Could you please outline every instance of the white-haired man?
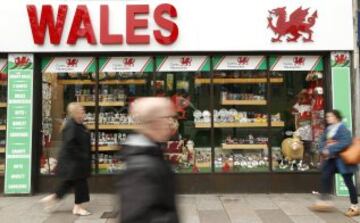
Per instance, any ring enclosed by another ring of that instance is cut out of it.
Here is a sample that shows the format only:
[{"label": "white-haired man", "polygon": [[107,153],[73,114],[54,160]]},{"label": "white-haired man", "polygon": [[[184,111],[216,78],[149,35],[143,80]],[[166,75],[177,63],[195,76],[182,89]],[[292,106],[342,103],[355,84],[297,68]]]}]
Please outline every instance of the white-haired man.
[{"label": "white-haired man", "polygon": [[173,119],[176,114],[172,102],[166,98],[160,98],[151,97],[137,99],[131,106],[130,113],[140,127],[137,131],[138,134],[129,136],[123,147],[121,154],[127,168],[120,174],[119,186],[120,202],[120,223],[178,223],[178,218],[175,203],[174,177],[170,167],[164,159],[160,144],[167,141],[173,133]]}]

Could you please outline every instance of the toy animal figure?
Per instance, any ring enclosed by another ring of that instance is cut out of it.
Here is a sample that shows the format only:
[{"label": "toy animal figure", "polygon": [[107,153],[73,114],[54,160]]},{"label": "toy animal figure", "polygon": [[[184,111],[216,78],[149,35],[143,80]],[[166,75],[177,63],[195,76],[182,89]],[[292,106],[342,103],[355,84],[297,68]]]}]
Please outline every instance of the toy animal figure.
[{"label": "toy animal figure", "polygon": [[171,99],[173,102],[175,106],[175,108],[178,114],[178,119],[186,119],[186,110],[189,106],[191,102],[190,101],[190,96],[185,97],[181,94],[177,93],[171,97]]},{"label": "toy animal figure", "polygon": [[294,133],[292,138],[287,138],[284,140],[283,141],[281,146],[282,148],[282,152],[286,160],[292,161],[293,160],[299,160],[303,159],[304,151],[304,149],[303,142],[301,141],[298,133]]}]

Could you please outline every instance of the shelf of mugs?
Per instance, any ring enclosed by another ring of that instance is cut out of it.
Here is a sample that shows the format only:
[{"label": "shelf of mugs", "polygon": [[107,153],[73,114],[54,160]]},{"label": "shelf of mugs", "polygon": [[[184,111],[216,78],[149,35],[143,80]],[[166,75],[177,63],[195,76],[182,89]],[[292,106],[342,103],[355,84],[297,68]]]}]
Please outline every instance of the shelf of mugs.
[{"label": "shelf of mugs", "polygon": [[[130,130],[139,128],[139,125],[136,124],[131,117],[126,114],[122,113],[114,112],[100,112],[99,115],[99,130]],[[87,127],[88,129],[93,130],[95,129],[95,114],[90,112],[85,114],[85,118],[84,123]]]},{"label": "shelf of mugs", "polygon": [[[267,83],[267,78],[214,78],[213,81],[214,84],[250,84]],[[211,83],[211,79],[209,78],[196,78],[195,80],[195,84],[209,84]],[[270,83],[276,84],[277,83],[283,83],[283,81],[284,81],[282,77],[272,77],[274,78],[270,78]]]},{"label": "shelf of mugs", "polygon": [[222,144],[222,149],[229,150],[237,150],[235,149],[243,150],[247,150],[268,149],[268,141],[269,141],[268,137],[264,136],[260,136],[254,137],[254,135],[250,134],[246,137],[236,138],[228,135]]},{"label": "shelf of mugs", "polygon": [[7,103],[5,102],[0,102],[0,108],[6,108],[7,107]]},{"label": "shelf of mugs", "polygon": [[[214,110],[214,128],[246,128],[267,127],[268,125],[268,120],[267,115],[262,113],[248,112],[238,111],[235,109],[222,109],[218,110]],[[194,118],[195,126],[197,128],[211,128],[211,115],[210,111],[206,111],[195,110],[193,114]],[[270,126],[277,127],[281,127],[285,125],[281,120],[280,114],[276,114],[271,116],[272,121]]]},{"label": "shelf of mugs", "polygon": [[[125,102],[123,101],[101,101],[103,102],[99,102],[99,106],[104,107],[121,107],[125,106]],[[93,101],[87,101],[83,102],[79,102],[82,106],[87,107],[91,107],[95,106],[95,102]]]},{"label": "shelf of mugs", "polygon": [[223,91],[221,93],[221,104],[224,105],[265,105],[268,103],[267,102],[264,95],[257,94],[243,93],[235,93]]},{"label": "shelf of mugs", "polygon": [[[99,84],[105,85],[142,85],[146,84],[146,80],[144,79],[127,79],[125,80],[105,80],[99,81]],[[95,85],[96,83],[96,81],[92,80],[74,80],[68,79],[70,80],[58,80],[58,84],[65,85]]]}]

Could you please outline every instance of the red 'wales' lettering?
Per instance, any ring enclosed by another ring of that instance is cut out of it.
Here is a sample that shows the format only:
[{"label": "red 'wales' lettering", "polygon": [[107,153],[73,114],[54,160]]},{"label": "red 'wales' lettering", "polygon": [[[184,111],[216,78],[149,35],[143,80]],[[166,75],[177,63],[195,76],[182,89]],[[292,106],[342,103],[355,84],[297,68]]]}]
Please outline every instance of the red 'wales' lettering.
[{"label": "red 'wales' lettering", "polygon": [[123,42],[123,36],[120,34],[109,34],[109,10],[108,5],[101,5],[100,12],[100,43],[105,44],[122,44]]},{"label": "red 'wales' lettering", "polygon": [[[96,44],[96,40],[94,32],[89,14],[86,5],[79,5],[76,10],[73,21],[68,38],[67,43],[70,44],[76,44],[78,38],[86,38],[88,43],[92,44]],[[84,28],[81,28],[82,23],[84,26]]]},{"label": "red 'wales' lettering", "polygon": [[46,32],[47,27],[48,27],[50,39],[50,43],[57,45],[60,43],[68,8],[67,5],[60,5],[58,9],[57,18],[56,22],[54,22],[54,17],[53,10],[51,5],[44,5],[43,4],[39,23],[38,20],[37,11],[35,5],[27,5],[27,10],[31,27],[34,43],[40,45],[44,44]]},{"label": "red 'wales' lettering", "polygon": [[154,36],[157,42],[164,45],[168,45],[173,43],[177,40],[179,31],[178,30],[178,26],[173,22],[161,16],[166,13],[171,17],[174,18],[178,17],[177,16],[177,12],[174,6],[169,4],[161,4],[155,9],[154,16],[155,21],[158,25],[164,29],[168,30],[170,32],[170,36],[164,36],[159,29],[154,31]]},{"label": "red 'wales' lettering", "polygon": [[148,15],[149,11],[149,6],[147,5],[128,5],[127,8],[127,15],[126,13],[127,22],[126,31],[127,29],[126,36],[126,42],[129,44],[148,44],[150,40],[150,39],[149,35],[143,35],[135,34],[136,29],[144,29],[148,28],[148,23],[147,19],[137,19],[135,18],[137,14],[141,14]]}]

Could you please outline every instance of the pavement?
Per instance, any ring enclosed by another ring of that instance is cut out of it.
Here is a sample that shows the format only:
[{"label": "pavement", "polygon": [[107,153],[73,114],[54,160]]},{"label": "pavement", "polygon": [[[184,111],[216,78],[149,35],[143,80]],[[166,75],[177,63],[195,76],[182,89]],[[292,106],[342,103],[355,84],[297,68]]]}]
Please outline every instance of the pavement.
[{"label": "pavement", "polygon": [[[348,218],[342,214],[348,208],[349,204],[348,198],[335,197],[334,200],[337,210],[331,213],[316,213],[311,211],[308,207],[316,200],[316,196],[309,194],[213,194],[209,195],[178,195],[178,207],[181,223],[353,223],[360,222],[360,217]],[[114,195],[108,194],[91,194],[91,201],[86,208],[94,214],[84,217],[73,216],[71,212],[74,199],[72,195],[66,196],[54,213],[48,213],[44,211],[38,201],[46,195],[39,195],[27,197],[8,197],[0,196],[0,223],[114,223],[118,223],[117,219],[112,217],[115,204],[115,199]]]}]

